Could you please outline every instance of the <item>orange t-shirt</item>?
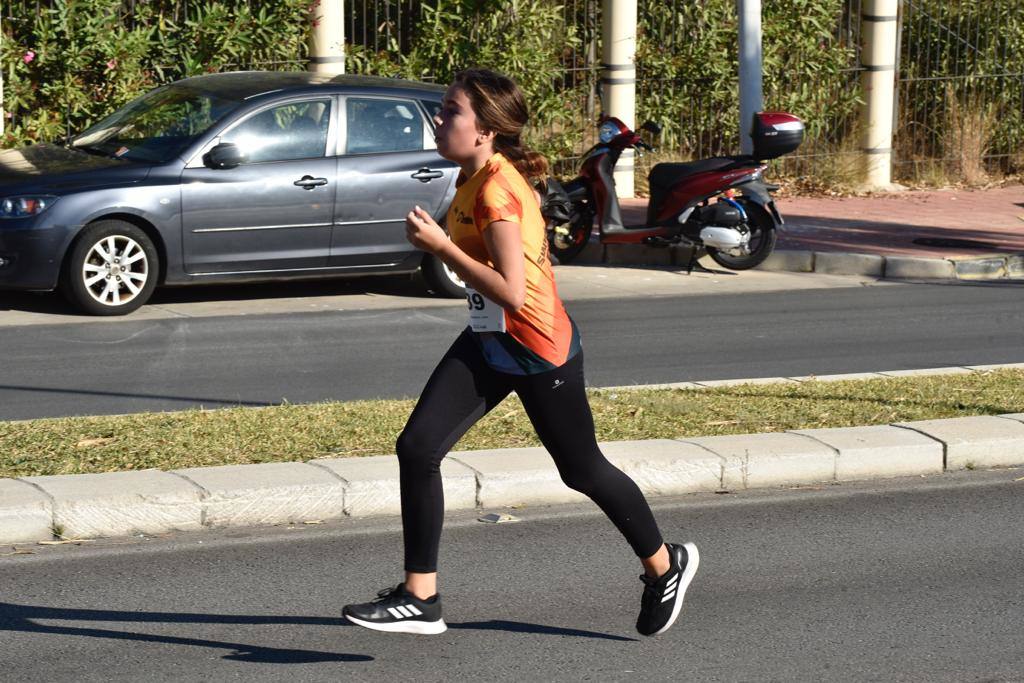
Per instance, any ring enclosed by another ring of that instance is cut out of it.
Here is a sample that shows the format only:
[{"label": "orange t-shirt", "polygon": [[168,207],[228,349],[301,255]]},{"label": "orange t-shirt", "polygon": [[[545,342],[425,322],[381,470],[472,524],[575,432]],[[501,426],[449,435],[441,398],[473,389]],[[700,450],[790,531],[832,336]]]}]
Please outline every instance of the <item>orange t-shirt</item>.
[{"label": "orange t-shirt", "polygon": [[572,357],[580,348],[579,336],[558,295],[549,257],[545,225],[533,188],[512,164],[500,153],[496,153],[469,180],[460,175],[456,194],[447,215],[448,231],[456,245],[477,261],[493,266],[482,234],[495,221],[507,221],[520,225],[525,262],[526,295],[523,307],[514,313],[504,310],[506,332],[484,332],[475,334],[489,365],[495,369],[515,374],[534,374],[559,367]]}]

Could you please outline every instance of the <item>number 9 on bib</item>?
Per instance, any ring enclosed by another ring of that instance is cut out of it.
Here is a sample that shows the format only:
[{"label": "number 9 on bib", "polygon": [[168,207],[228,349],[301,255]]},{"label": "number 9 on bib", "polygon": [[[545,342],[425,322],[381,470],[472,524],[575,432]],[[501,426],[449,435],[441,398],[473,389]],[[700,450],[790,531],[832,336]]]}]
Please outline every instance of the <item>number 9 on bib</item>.
[{"label": "number 9 on bib", "polygon": [[503,308],[470,287],[465,287],[468,307],[470,328],[475,332],[506,332],[505,312]]}]

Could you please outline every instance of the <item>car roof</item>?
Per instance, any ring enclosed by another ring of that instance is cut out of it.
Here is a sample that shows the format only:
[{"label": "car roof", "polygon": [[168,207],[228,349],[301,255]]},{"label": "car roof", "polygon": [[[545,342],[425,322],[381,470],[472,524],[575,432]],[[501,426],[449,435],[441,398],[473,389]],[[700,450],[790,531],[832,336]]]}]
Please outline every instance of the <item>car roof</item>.
[{"label": "car roof", "polygon": [[446,90],[444,86],[408,80],[359,75],[336,75],[302,72],[243,71],[211,74],[192,77],[174,82],[171,87],[193,88],[225,99],[242,101],[261,95],[290,90],[310,90],[348,88],[399,92],[441,95]]}]

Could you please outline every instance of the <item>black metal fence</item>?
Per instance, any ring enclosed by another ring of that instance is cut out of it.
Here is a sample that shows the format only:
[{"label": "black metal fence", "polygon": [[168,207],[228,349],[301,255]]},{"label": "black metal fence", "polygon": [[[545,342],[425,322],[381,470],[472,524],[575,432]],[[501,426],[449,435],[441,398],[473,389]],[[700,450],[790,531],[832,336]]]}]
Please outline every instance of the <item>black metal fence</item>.
[{"label": "black metal fence", "polygon": [[970,182],[983,181],[990,172],[1003,172],[1024,167],[1024,0],[987,0],[981,3],[961,0],[905,0],[901,2],[895,168],[897,176],[928,179],[961,178]]},{"label": "black metal fence", "polygon": [[[665,76],[660,66],[663,54],[682,50],[694,37],[694,19],[706,12],[691,0],[639,0],[638,17],[642,43],[657,47],[637,55],[637,116],[661,114],[666,126],[666,144],[653,161],[669,158],[684,159],[738,153],[738,98],[735,84],[725,93],[720,80],[700,74],[700,68],[687,69],[686,75]],[[580,42],[564,52],[561,86],[566,92],[585,92],[585,104],[577,110],[575,121],[559,121],[558,127],[576,129],[575,153],[554,161],[555,172],[571,173],[581,153],[594,141],[595,121],[601,107],[598,92],[601,68],[601,0],[561,0],[565,21],[577,27]],[[410,45],[423,0],[351,0],[345,8],[349,15],[346,38],[351,43],[373,51],[402,51]],[[815,119],[814,133],[798,153],[778,163],[786,174],[811,175],[827,170],[826,176],[853,165],[857,156],[856,117],[848,112]],[[851,55],[842,68],[837,89],[848,96],[859,88],[860,0],[845,0],[840,16],[833,18],[834,42]],[[811,90],[818,87],[813,70],[791,65],[784,72],[765,75],[765,103],[769,108],[782,99],[787,89]],[[735,16],[720,16],[718,30],[735,32]],[[637,163],[641,176],[651,161],[650,157]],[[736,45],[733,39],[727,60],[736,61]],[[673,109],[668,115],[658,107]]]},{"label": "black metal fence", "polygon": [[[942,181],[954,177],[971,181],[988,172],[1021,170],[1024,157],[1024,0],[901,0],[900,11],[896,113],[894,117],[894,174],[897,179]],[[653,100],[677,103],[667,154],[682,158],[699,158],[737,152],[738,142],[737,110],[721,92],[712,92],[715,81],[690,72],[684,77],[664,78],[638,54],[637,67],[637,105],[640,112]],[[830,107],[824,101],[805,143],[798,152],[777,162],[785,174],[820,178],[825,183],[853,178],[860,158],[860,135],[857,111],[848,107]],[[575,122],[580,152],[593,141],[593,123],[600,106],[597,96],[601,59],[600,38],[601,4],[599,0],[563,0],[565,18],[577,26],[583,41],[565,54],[563,88],[590,93]],[[420,11],[421,0],[350,0],[347,40],[376,50],[409,45],[411,17]],[[681,50],[692,35],[679,28],[695,14],[693,0],[640,0],[639,31],[665,53]],[[832,47],[849,56],[832,85],[835,98],[860,92],[861,0],[844,0],[833,22]],[[813,64],[790,64],[783,70],[765,72],[764,97],[766,108],[775,108],[789,92],[820,87]],[[571,155],[556,162],[556,170],[568,172],[577,159]],[[734,17],[721,16],[720,22],[734,21]],[[993,15],[1006,20],[993,22]]]},{"label": "black metal fence", "polygon": [[[898,179],[984,178],[987,173],[1022,169],[1024,158],[1024,0],[901,0],[895,128],[894,176]],[[637,56],[637,115],[656,113],[669,117],[663,155],[683,159],[734,153],[738,150],[737,97],[733,80],[705,75],[711,64],[673,71],[662,68],[666,55],[685,52],[700,26],[693,26],[702,4],[686,0],[639,0],[641,43],[649,46]],[[803,63],[785,62],[766,64],[764,90],[766,108],[782,108],[793,93],[817,91],[811,99],[818,103],[809,117],[809,137],[799,151],[777,163],[786,174],[820,178],[824,184],[851,176],[860,154],[856,106],[831,107],[830,98],[855,98],[859,89],[861,0],[838,0],[840,12],[830,19],[831,51],[839,50],[845,60],[831,76],[828,87],[822,89],[813,54]],[[558,122],[561,134],[570,131],[577,144],[573,153],[555,162],[556,171],[570,173],[580,153],[593,141],[594,121],[599,110],[601,0],[559,0],[567,22],[577,27],[578,42],[564,51],[560,86],[567,92],[584,93],[574,120]],[[424,0],[346,0],[346,41],[371,51],[404,52],[410,48],[423,14]],[[179,21],[203,0],[123,0],[124,20],[130,26],[136,4],[159,5]],[[12,10],[41,12],[54,4],[53,0],[4,2],[0,14],[8,19]],[[301,68],[301,61],[241,64],[235,68]],[[716,30],[736,32],[734,14],[716,17]],[[736,60],[734,43],[721,60]],[[255,0],[236,0],[252,6]]]},{"label": "black metal fence", "polygon": [[[677,104],[676,118],[677,142],[668,150],[683,158],[701,158],[739,153],[738,84],[735,79],[737,57],[736,16],[729,14],[714,19],[730,32],[727,57],[731,74],[725,79],[702,75],[700,68],[690,69],[684,78],[660,78],[647,64],[643,55],[638,58],[638,109],[654,97]],[[770,28],[767,17],[763,26],[766,42],[763,87],[764,107],[769,110],[788,109],[791,93],[803,93],[806,105],[816,100],[814,112],[796,109],[792,112],[808,120],[810,125],[808,137],[798,152],[775,162],[776,170],[789,175],[836,175],[835,169],[851,165],[857,154],[851,141],[855,135],[856,116],[851,114],[851,107],[834,107],[829,101],[833,94],[825,91],[812,68],[808,68],[806,51],[793,51],[801,57],[797,60],[768,60]],[[843,57],[832,80],[835,95],[847,98],[859,88],[860,0],[846,0],[839,15],[831,17],[831,49]],[[685,42],[692,39],[686,21],[693,21],[695,3],[684,0],[640,0],[642,5],[662,5],[661,12],[640,12],[651,17],[639,27],[651,41],[669,52],[686,49]],[[638,165],[642,172],[647,165],[642,160]],[[685,93],[685,97],[673,97],[672,93]],[[820,91],[816,96],[806,97],[814,91]]]}]

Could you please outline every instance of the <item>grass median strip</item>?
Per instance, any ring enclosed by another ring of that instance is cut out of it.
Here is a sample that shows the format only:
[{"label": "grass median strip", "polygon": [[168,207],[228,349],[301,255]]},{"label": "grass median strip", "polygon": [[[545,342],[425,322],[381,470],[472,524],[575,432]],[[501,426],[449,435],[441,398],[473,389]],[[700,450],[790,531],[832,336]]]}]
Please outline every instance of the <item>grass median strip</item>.
[{"label": "grass median strip", "polygon": [[[163,469],[304,460],[322,457],[352,457],[393,453],[395,440],[413,406],[414,400],[377,400],[208,410],[0,422],[0,477],[88,473],[155,468]],[[756,384],[700,390],[593,390],[590,395],[599,440],[606,441],[767,432],[795,429],[855,426],[928,419],[1024,412],[1024,370],[1001,370],[974,374],[790,384]],[[455,449],[468,450],[540,445],[518,400],[513,395],[464,436]]]}]

